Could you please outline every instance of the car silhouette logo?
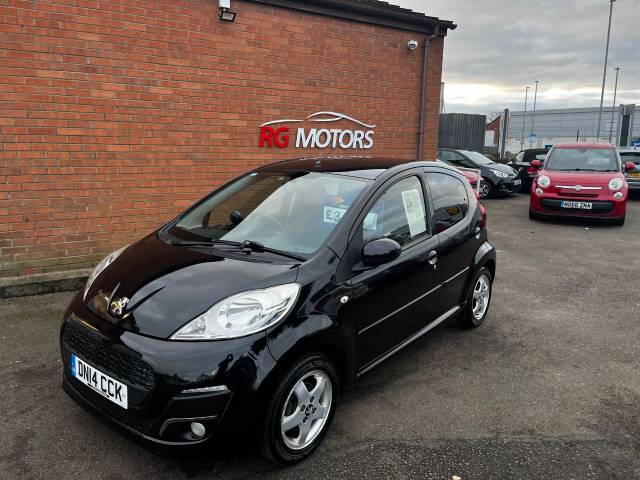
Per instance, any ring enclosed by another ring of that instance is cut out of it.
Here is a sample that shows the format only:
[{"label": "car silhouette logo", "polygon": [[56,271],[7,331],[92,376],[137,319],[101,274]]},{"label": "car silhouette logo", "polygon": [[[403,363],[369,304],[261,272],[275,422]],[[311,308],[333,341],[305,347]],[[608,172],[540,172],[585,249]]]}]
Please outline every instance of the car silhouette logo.
[{"label": "car silhouette logo", "polygon": [[130,300],[126,297],[122,297],[113,300],[110,304],[109,308],[109,312],[115,317],[121,317],[127,304]]}]

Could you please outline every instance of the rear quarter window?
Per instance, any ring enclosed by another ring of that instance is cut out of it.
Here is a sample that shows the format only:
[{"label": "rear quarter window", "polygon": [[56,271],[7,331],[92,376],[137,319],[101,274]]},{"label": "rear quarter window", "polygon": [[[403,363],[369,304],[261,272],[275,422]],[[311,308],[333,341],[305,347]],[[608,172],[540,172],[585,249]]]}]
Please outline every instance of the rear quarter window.
[{"label": "rear quarter window", "polygon": [[434,212],[434,216],[432,224],[432,234],[442,233],[463,220],[468,213],[469,207],[469,200],[466,187],[461,180],[451,175],[440,173],[431,172],[427,174],[427,178],[430,189]]}]

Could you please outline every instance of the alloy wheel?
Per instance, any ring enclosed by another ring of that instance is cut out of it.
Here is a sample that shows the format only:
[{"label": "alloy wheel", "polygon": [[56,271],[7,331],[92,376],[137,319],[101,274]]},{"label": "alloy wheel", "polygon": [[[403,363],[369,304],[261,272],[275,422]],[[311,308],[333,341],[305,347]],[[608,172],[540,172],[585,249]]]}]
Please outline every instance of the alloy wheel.
[{"label": "alloy wheel", "polygon": [[487,275],[483,274],[478,278],[474,287],[472,299],[472,310],[474,319],[479,320],[483,318],[488,308],[491,292],[491,286],[490,281]]},{"label": "alloy wheel", "polygon": [[321,433],[328,419],[332,404],[333,388],[330,377],[325,373],[319,370],[313,370],[302,376],[294,385],[288,395],[282,412],[280,421],[282,438],[286,446],[293,450],[300,450],[309,446]]}]

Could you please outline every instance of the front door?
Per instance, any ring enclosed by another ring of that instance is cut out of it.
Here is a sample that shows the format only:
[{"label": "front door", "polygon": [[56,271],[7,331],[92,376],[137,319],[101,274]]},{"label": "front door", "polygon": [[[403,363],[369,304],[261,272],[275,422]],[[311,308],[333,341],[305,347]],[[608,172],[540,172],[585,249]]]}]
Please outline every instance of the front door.
[{"label": "front door", "polygon": [[[349,255],[354,257],[352,283],[352,300],[357,316],[356,326],[358,336],[357,361],[359,369],[366,368],[433,320],[437,309],[441,278],[441,273],[437,263],[433,263],[434,254],[430,258],[429,253],[438,250],[438,237],[431,234],[423,180],[417,175],[405,175],[387,183],[382,193],[372,200],[361,217],[354,238],[350,244]],[[394,261],[372,268],[365,267],[359,258],[362,247],[366,242],[382,237],[394,239],[403,247],[401,255]]]}]

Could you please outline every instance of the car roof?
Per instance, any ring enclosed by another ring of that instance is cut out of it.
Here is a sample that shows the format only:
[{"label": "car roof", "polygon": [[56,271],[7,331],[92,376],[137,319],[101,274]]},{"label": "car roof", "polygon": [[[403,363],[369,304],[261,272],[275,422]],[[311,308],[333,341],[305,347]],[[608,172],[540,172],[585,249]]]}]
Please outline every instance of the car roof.
[{"label": "car roof", "polygon": [[547,148],[532,148],[530,149],[526,149],[522,150],[519,152],[517,153],[523,152],[527,153],[531,152],[532,153],[547,152],[551,149]]},{"label": "car roof", "polygon": [[574,142],[572,143],[561,143],[554,145],[554,149],[564,149],[562,148],[570,149],[568,148],[577,149],[611,149],[615,148],[613,145],[605,143],[600,143],[578,142]]},{"label": "car roof", "polygon": [[405,165],[409,168],[423,166],[439,166],[435,161],[423,161],[421,162],[391,157],[342,156],[327,156],[325,157],[309,157],[282,161],[266,165],[258,169],[257,171],[269,173],[288,172],[310,172],[337,173],[369,179],[375,179],[390,169],[398,166]]}]

